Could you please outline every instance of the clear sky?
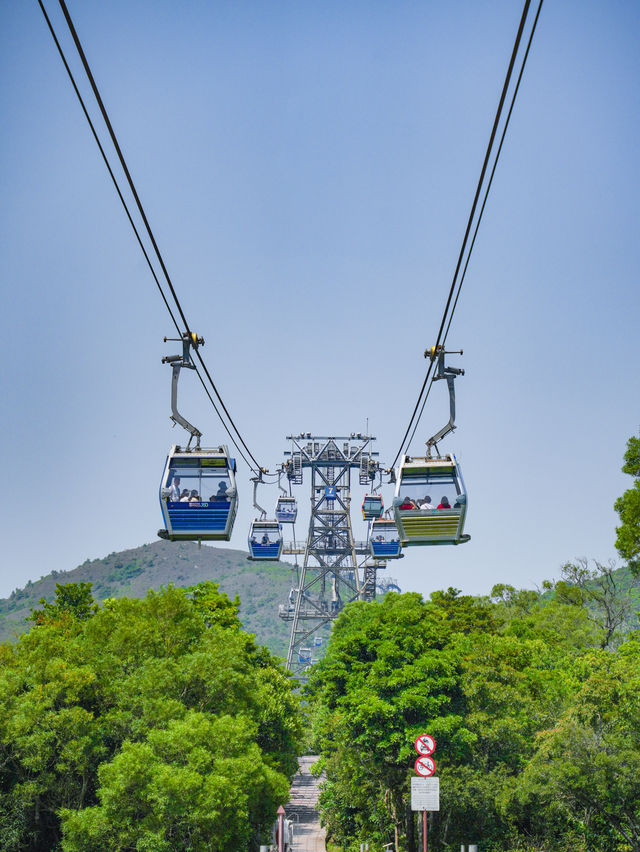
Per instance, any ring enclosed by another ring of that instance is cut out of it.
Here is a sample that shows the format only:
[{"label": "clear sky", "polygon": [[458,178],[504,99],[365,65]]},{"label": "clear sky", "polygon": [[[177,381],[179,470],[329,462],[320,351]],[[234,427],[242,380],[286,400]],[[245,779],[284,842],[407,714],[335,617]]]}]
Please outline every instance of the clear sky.
[{"label": "clear sky", "polygon": [[[70,9],[192,329],[206,338],[204,354],[227,404],[255,455],[272,470],[282,459],[288,433],[345,434],[369,427],[387,464],[396,453],[424,375],[423,350],[434,343],[521,11],[520,0],[421,2],[192,2],[68,0]],[[387,571],[408,591],[456,586],[469,593],[487,592],[496,581],[529,587],[557,574],[563,561],[582,555],[604,560],[614,556],[615,498],[632,483],[620,471],[626,439],[639,428],[638,265],[640,5],[630,0],[547,0],[448,343],[464,350],[465,376],[458,381],[458,429],[445,445],[462,463],[469,494],[469,544],[458,548],[415,548]],[[168,445],[183,438],[169,422],[170,371],[159,359],[174,350],[161,339],[173,330],[69,84],[35,0],[0,5],[0,279],[2,283],[2,420],[0,509],[3,527],[0,596],[47,573],[153,540],[160,523],[158,485]],[[213,445],[224,438],[197,381],[185,376],[181,408]],[[436,385],[412,450],[419,455],[425,439],[448,419],[446,390]],[[244,548],[252,511],[248,470],[240,465],[241,507],[230,547]],[[47,4],[61,34],[64,26],[56,3]],[[357,537],[365,532],[354,511]]]}]

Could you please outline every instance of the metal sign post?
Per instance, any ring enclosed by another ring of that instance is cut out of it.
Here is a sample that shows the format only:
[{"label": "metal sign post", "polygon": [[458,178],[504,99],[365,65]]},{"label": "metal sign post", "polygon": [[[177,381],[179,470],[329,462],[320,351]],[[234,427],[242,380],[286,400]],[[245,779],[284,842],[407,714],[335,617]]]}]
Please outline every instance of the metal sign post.
[{"label": "metal sign post", "polygon": [[278,819],[278,852],[284,852],[284,822],[285,810],[282,804],[278,809],[277,813]]},{"label": "metal sign post", "polygon": [[436,749],[436,742],[434,738],[426,733],[418,737],[414,743],[415,750],[419,756],[416,760],[414,766],[415,770],[420,777],[411,779],[411,811],[422,811],[423,815],[422,825],[423,845],[423,852],[428,852],[427,827],[427,811],[439,811],[439,777],[433,777],[436,769],[435,759],[431,756]]},{"label": "metal sign post", "polygon": [[425,809],[423,812],[423,852],[428,852],[427,841],[427,812]]}]

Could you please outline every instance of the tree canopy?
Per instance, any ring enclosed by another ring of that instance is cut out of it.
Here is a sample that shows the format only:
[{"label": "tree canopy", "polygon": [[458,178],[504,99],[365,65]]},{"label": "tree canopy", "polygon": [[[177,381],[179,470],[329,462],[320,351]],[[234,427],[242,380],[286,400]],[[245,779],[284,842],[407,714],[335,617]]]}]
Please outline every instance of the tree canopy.
[{"label": "tree canopy", "polygon": [[52,850],[203,850],[237,852],[264,837],[279,805],[287,799],[289,779],[295,770],[301,730],[298,701],[280,664],[240,628],[237,604],[218,592],[215,583],[204,583],[186,590],[169,587],[140,599],[109,599],[97,608],[85,583],[58,586],[56,600],[33,613],[34,626],[14,645],[0,645],[0,834],[4,852]]},{"label": "tree canopy", "polygon": [[624,459],[623,472],[633,477],[635,481],[632,487],[616,500],[614,507],[620,518],[621,524],[617,529],[616,547],[620,555],[627,560],[631,569],[637,574],[640,570],[640,437],[632,436],[628,441]]},{"label": "tree canopy", "polygon": [[[413,816],[409,808],[409,780],[414,774],[414,738],[429,732],[438,742],[435,756],[440,783],[441,811],[432,817],[428,843],[433,850],[459,850],[460,844],[479,842],[484,852],[515,850],[609,852],[640,849],[637,838],[640,799],[636,785],[640,716],[634,706],[640,674],[640,644],[620,634],[621,624],[601,623],[601,587],[596,584],[593,598],[582,588],[569,595],[568,568],[562,581],[547,592],[519,591],[507,585],[496,586],[490,599],[466,597],[454,589],[434,593],[427,602],[416,594],[389,594],[379,603],[350,605],[335,623],[325,659],[314,669],[307,689],[313,706],[314,733],[327,779],[321,798],[322,813],[332,839],[346,852],[355,852],[364,841],[375,851],[391,841],[399,851],[413,852],[418,848]],[[587,796],[594,797],[588,812],[584,810]]]}]

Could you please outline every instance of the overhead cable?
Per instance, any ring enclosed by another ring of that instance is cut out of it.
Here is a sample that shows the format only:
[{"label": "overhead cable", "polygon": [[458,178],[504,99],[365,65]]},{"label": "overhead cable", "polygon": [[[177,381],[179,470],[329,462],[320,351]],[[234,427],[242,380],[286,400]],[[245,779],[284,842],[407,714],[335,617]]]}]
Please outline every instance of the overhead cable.
[{"label": "overhead cable", "polygon": [[177,331],[180,335],[180,328],[165,295],[159,280],[128,207],[92,121],[61,46],[42,1],[38,0],[39,4],[50,32],[87,121],[119,198],[156,284]]},{"label": "overhead cable", "polygon": [[[64,0],[59,0],[59,3],[112,142],[132,194],[168,286],[183,323],[185,333],[191,334],[190,327],[177,295],[124,157],[74,25]],[[43,4],[42,0],[38,1],[50,31],[86,117],[133,230],[177,331],[182,337],[182,332],[173,313],[136,227],[104,150],[79,91],[61,46]],[[215,411],[235,447],[250,468],[260,470],[261,467],[248,447],[233,420],[200,353],[195,349],[201,366],[237,438],[233,435],[213,399],[197,367],[196,372]],[[242,445],[253,462],[253,466],[247,459],[237,441]]]},{"label": "overhead cable", "polygon": [[[450,313],[452,302],[471,230],[474,222],[476,210],[482,190],[487,169],[491,156],[506,97],[529,11],[531,0],[526,0],[523,9],[509,64],[495,116],[480,175],[453,277],[449,290],[438,333],[435,346],[444,345],[443,331],[446,323],[448,332],[459,294],[462,278],[458,287],[455,302]],[[410,419],[398,451],[391,466],[394,467],[404,448],[409,446],[419,423],[433,381],[432,372],[432,363],[430,363]],[[494,163],[490,179],[464,268],[465,273],[467,267],[479,225],[500,153],[508,124],[508,118]],[[510,117],[533,35],[542,4],[541,0],[536,16],[509,112]]]},{"label": "overhead cable", "polygon": [[[442,346],[445,346],[453,318],[467,270],[489,194],[515,103],[539,17],[544,0],[540,0],[535,17],[518,77],[514,90],[498,148],[475,227],[464,267],[459,281],[455,298],[450,313],[442,341]],[[432,377],[423,400],[419,415],[416,421],[409,439],[407,443],[407,447],[411,445],[427,401],[433,382]]]}]

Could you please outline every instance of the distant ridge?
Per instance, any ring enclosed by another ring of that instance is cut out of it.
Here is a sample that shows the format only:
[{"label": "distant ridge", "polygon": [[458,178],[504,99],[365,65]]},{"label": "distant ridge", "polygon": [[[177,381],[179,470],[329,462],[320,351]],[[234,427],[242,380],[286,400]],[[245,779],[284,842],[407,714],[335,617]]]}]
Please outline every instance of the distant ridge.
[{"label": "distant ridge", "polygon": [[286,602],[292,581],[291,565],[280,562],[249,562],[245,551],[207,546],[199,547],[193,542],[175,543],[159,541],[132,549],[110,554],[102,559],[90,560],[67,572],[52,572],[14,592],[7,599],[0,599],[0,641],[11,639],[28,628],[26,618],[42,597],[53,600],[56,583],[91,582],[96,600],[119,596],[143,597],[149,588],[158,589],[171,583],[182,587],[213,579],[232,600],[237,593],[241,600],[240,616],[246,630],[256,634],[257,641],[279,656],[285,656],[288,645],[288,625],[278,618],[278,604]]}]

